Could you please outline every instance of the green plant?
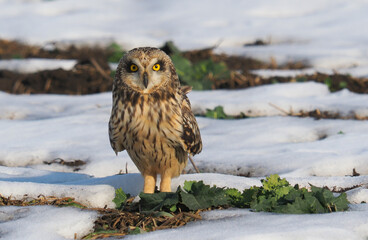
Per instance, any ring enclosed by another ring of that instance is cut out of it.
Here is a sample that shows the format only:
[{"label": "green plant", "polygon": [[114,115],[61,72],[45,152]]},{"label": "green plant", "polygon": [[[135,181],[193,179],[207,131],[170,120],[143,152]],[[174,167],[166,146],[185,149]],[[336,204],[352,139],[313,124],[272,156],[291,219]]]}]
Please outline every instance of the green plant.
[{"label": "green plant", "polygon": [[230,77],[230,72],[227,67],[225,63],[221,62],[217,63],[210,59],[204,60],[199,62],[195,64],[191,63],[190,61],[179,54],[173,54],[171,57],[174,64],[176,68],[177,73],[181,81],[186,84],[192,86],[196,90],[201,90],[212,89],[213,80],[214,81],[221,79],[225,79]]},{"label": "green plant", "polygon": [[205,117],[217,119],[233,119],[234,117],[227,115],[224,111],[222,106],[216,106],[213,110],[209,109],[206,109]]},{"label": "green plant", "polygon": [[99,229],[101,230],[97,230],[89,234],[82,238],[85,239],[96,239],[96,236],[98,236],[102,234],[113,234],[118,233],[118,230],[107,230]]},{"label": "green plant", "polygon": [[114,70],[113,69],[110,73],[110,77],[114,79],[115,77],[116,71]]},{"label": "green plant", "polygon": [[211,207],[223,206],[228,204],[228,197],[224,189],[216,187],[217,186],[211,187],[204,184],[203,181],[195,182],[197,181],[191,181],[189,182],[185,182],[184,186],[184,190],[179,186],[176,192],[172,193],[165,193],[165,192],[150,194],[142,193],[139,195],[141,199],[140,203],[142,210],[147,211],[163,211],[174,212],[179,209],[182,211],[204,209]]},{"label": "green plant", "polygon": [[142,233],[146,233],[146,231],[138,227],[133,228],[135,229],[130,230],[129,234],[134,235],[141,234]]},{"label": "green plant", "polygon": [[327,85],[330,90],[332,89],[332,79],[330,77],[326,77],[324,81],[324,84]]},{"label": "green plant", "polygon": [[335,197],[331,191],[311,185],[310,192],[305,188],[301,188],[297,185],[291,186],[285,179],[281,179],[278,175],[272,175],[263,180],[262,181],[262,187],[253,187],[244,190],[240,197],[239,193],[233,192],[231,193],[232,205],[239,207],[249,207],[257,211],[261,211],[293,214],[314,213],[325,213],[339,211],[344,211],[348,209],[348,201],[345,193],[340,194],[339,196]]},{"label": "green plant", "polygon": [[68,199],[67,199],[65,203],[62,205],[59,206],[64,207],[74,207],[83,209],[87,207],[79,203],[74,201],[74,199],[70,198]]},{"label": "green plant", "polygon": [[108,47],[108,52],[109,50],[110,54],[108,58],[108,62],[116,63],[120,62],[119,61],[125,53],[121,47],[116,43],[111,43]]},{"label": "green plant", "polygon": [[181,82],[188,85],[192,86],[194,90],[201,90],[212,89],[213,82],[217,80],[222,79],[230,78],[230,72],[224,62],[215,62],[211,59],[207,59],[194,64],[188,59],[184,57],[180,51],[172,42],[169,42],[164,45],[169,49],[171,59],[173,62]]},{"label": "green plant", "polygon": [[125,193],[121,188],[115,190],[115,198],[112,200],[115,204],[116,205],[116,209],[122,209],[124,206],[127,200],[130,196],[130,195]]},{"label": "green plant", "polygon": [[339,88],[342,89],[347,87],[347,85],[348,85],[346,81],[341,81],[339,84]]},{"label": "green plant", "polygon": [[250,116],[245,115],[242,111],[240,114],[236,115],[227,115],[224,111],[223,107],[221,106],[217,106],[213,109],[206,109],[206,114],[205,112],[204,117],[206,117],[216,119],[240,119],[247,118]]},{"label": "green plant", "polygon": [[[259,187],[254,186],[241,192],[233,188],[221,188],[214,186],[212,187],[203,183],[203,181],[185,181],[183,188],[179,186],[176,192],[160,192],[152,194],[140,193],[140,199],[139,206],[142,211],[168,216],[172,216],[169,212],[188,211],[192,211],[222,206],[227,207],[250,208],[256,211],[261,211],[292,214],[321,213],[326,213],[347,210],[349,205],[345,192],[336,197],[332,192],[327,189],[311,186],[310,191],[306,188],[301,188],[297,185],[291,186],[287,180],[281,178],[275,174],[261,180],[263,186]],[[118,190],[114,202],[121,207],[125,205],[126,199],[122,191]]]},{"label": "green plant", "polygon": [[23,56],[20,54],[12,54],[11,58],[14,59],[23,59]]},{"label": "green plant", "polygon": [[308,81],[307,77],[303,76],[299,77],[297,77],[296,80],[296,82],[304,82]]}]

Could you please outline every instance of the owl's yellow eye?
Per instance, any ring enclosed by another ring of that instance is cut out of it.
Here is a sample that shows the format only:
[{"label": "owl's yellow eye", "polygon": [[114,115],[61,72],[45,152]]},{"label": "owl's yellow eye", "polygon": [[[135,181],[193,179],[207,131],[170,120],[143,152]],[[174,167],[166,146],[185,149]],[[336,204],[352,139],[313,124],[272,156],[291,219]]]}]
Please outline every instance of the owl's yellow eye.
[{"label": "owl's yellow eye", "polygon": [[151,68],[155,71],[159,71],[161,66],[159,65],[161,64],[156,63],[158,64],[156,64]]},{"label": "owl's yellow eye", "polygon": [[130,69],[132,72],[136,72],[138,70],[138,66],[134,64],[132,64],[130,65]]}]

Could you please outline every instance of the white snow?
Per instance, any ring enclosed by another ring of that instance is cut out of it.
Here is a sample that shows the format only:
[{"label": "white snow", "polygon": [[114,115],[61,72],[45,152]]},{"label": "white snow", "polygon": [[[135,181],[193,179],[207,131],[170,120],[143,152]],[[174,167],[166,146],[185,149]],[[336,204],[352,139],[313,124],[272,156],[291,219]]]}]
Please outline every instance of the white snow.
[{"label": "white snow", "polygon": [[[206,172],[218,172],[230,174],[240,174],[254,176],[263,176],[274,173],[302,176],[340,176],[351,174],[354,167],[362,174],[367,174],[367,158],[368,154],[366,146],[368,127],[365,121],[343,120],[325,120],[301,119],[293,117],[267,117],[236,120],[215,120],[198,117],[205,149],[196,159],[198,167]],[[116,157],[108,142],[107,125],[111,109],[111,93],[106,93],[84,96],[38,95],[12,95],[0,93],[0,124],[1,134],[6,137],[0,138],[0,163],[5,166],[20,167],[29,166],[39,169],[65,171],[71,171],[75,169],[62,164],[52,163],[54,159],[60,158],[66,161],[81,160],[88,163],[80,167],[80,173],[102,177],[124,172],[139,172],[124,151]],[[310,82],[269,85],[242,90],[228,91],[224,90],[195,92],[189,94],[195,112],[201,112],[218,105],[222,105],[226,113],[235,115],[243,112],[252,116],[264,116],[285,115],[281,111],[273,107],[269,103],[276,105],[288,111],[308,111],[317,109],[339,113],[342,115],[368,117],[368,95],[356,94],[345,90],[335,93],[330,93],[325,85]],[[231,162],[224,161],[231,153]]]},{"label": "white snow", "polygon": [[[267,175],[277,173],[292,183],[307,187],[311,184],[339,191],[354,188],[346,193],[351,204],[348,212],[313,215],[293,215],[262,213],[234,209],[202,213],[204,220],[176,229],[127,237],[137,239],[218,239],[366,239],[368,234],[368,182],[368,121],[300,118],[285,116],[285,112],[292,113],[316,110],[333,112],[347,117],[368,118],[368,96],[343,90],[332,94],[324,84],[308,82],[269,85],[242,90],[193,91],[189,95],[194,112],[201,115],[209,108],[221,105],[227,114],[236,115],[243,113],[252,118],[237,120],[216,120],[198,117],[204,148],[194,159],[202,174],[185,174],[173,180],[172,191],[187,180],[203,180],[206,184],[242,189],[261,184],[260,179]],[[296,60],[308,61],[312,68],[301,70],[258,70],[253,72],[263,76],[296,76],[300,74],[312,74],[316,71],[327,73],[338,72],[360,77],[368,77],[368,31],[364,31],[368,6],[367,1],[317,0],[307,1],[273,0],[257,1],[169,1],[59,0],[50,1],[34,0],[0,0],[0,37],[39,44],[48,49],[68,43],[105,45],[115,41],[127,49],[143,45],[160,46],[167,40],[173,40],[182,50],[211,46],[221,43],[215,51],[250,56],[269,61],[271,57],[280,63]],[[90,207],[113,207],[114,190],[121,187],[127,193],[138,195],[143,185],[143,179],[125,151],[116,157],[109,144],[107,125],[111,109],[111,92],[82,96],[40,95],[11,95],[0,91],[0,195],[15,198],[46,196],[71,197]],[[93,223],[97,217],[97,212],[70,208],[57,208],[49,206],[19,207],[0,207],[0,235],[5,239],[65,239],[80,238],[93,230]],[[75,60],[21,59],[23,60],[0,60],[0,68],[24,72],[61,68],[68,70],[75,66]],[[84,165],[73,167],[57,163],[57,159],[67,161],[84,160]],[[243,47],[244,43],[252,42],[257,39],[268,41],[271,45]],[[352,177],[353,169],[361,175]],[[189,164],[185,171],[194,172]]]},{"label": "white snow", "polygon": [[0,185],[1,193],[4,197],[12,197],[16,199],[21,199],[25,196],[32,198],[36,198],[40,196],[53,196],[59,198],[69,197],[72,196],[78,202],[84,205],[91,207],[102,208],[106,206],[110,208],[115,207],[115,204],[111,201],[115,195],[115,190],[113,187],[105,185],[88,186],[84,185],[80,186],[76,185],[62,185],[60,184],[56,186],[53,184],[39,183],[35,183],[22,181],[18,182],[0,181]]},{"label": "white snow", "polygon": [[18,240],[27,239],[31,240],[48,239],[55,239],[55,240],[80,238],[90,233],[93,228],[94,222],[97,218],[98,214],[96,212],[92,211],[81,210],[76,208],[60,208],[48,206],[20,207],[7,206],[0,208],[0,233],[2,238],[7,239]]},{"label": "white snow", "polygon": [[264,69],[252,70],[251,72],[257,75],[261,76],[265,78],[269,78],[277,76],[284,77],[296,77],[299,75],[303,75],[312,74],[316,71],[320,72],[326,72],[330,74],[332,73],[332,71],[328,72],[326,71],[328,70],[323,70],[321,71],[321,69],[318,70],[313,68],[306,68],[308,69],[303,69],[297,70],[289,69],[285,70],[279,69],[276,70],[272,69]]},{"label": "white snow", "polygon": [[321,111],[328,111],[341,114],[343,116],[355,116],[363,118],[368,116],[367,106],[368,96],[354,93],[344,90],[334,93],[330,93],[326,85],[313,82],[308,82],[304,83],[287,83],[250,88],[245,90],[236,90],[194,91],[189,94],[192,104],[193,110],[197,113],[205,113],[206,109],[212,109],[216,106],[220,105],[224,107],[225,114],[236,115],[243,113],[251,117],[266,116],[285,115],[285,113],[278,108],[280,108],[288,113],[297,113],[300,111],[308,112],[318,109]]},{"label": "white snow", "polygon": [[44,70],[53,70],[57,69],[70,70],[75,66],[77,62],[76,60],[60,59],[43,59],[30,58],[26,59],[16,59],[4,60],[0,60],[0,70],[6,70],[13,71],[21,73],[32,73]]},{"label": "white snow", "polygon": [[[312,184],[321,187],[325,186],[337,191],[345,189],[356,188],[347,192],[354,209],[359,208],[355,204],[368,201],[367,187],[368,163],[368,125],[366,121],[348,120],[314,120],[310,118],[287,117],[280,111],[269,105],[271,103],[285,109],[296,112],[300,110],[307,111],[317,109],[336,112],[343,115],[358,114],[362,117],[366,117],[368,112],[367,95],[350,93],[347,89],[336,93],[330,93],[325,85],[311,82],[302,83],[277,84],[241,90],[228,91],[222,90],[197,92],[193,91],[189,95],[194,109],[197,113],[221,104],[229,115],[244,112],[258,117],[236,120],[217,120],[200,117],[197,118],[201,131],[204,147],[202,153],[195,157],[196,164],[204,173],[183,175],[173,181],[172,190],[183,184],[185,180],[202,180],[207,184],[223,187],[233,187],[240,190],[256,185],[260,186],[260,178],[270,174],[278,173],[292,184],[308,187]],[[21,199],[25,196],[32,197],[44,196],[71,197],[90,207],[113,207],[114,189],[120,188],[133,195],[138,195],[143,185],[143,179],[134,165],[125,152],[116,157],[108,143],[107,124],[111,108],[111,93],[105,93],[83,96],[41,95],[12,95],[0,92],[0,146],[0,191],[3,196]],[[340,222],[352,217],[357,220],[350,225],[344,225],[342,237],[350,234],[357,237],[366,236],[362,226],[366,223],[366,209],[348,212],[334,217],[307,216],[312,220],[301,221],[299,216],[278,215],[244,212],[248,214],[241,217],[218,217],[214,212],[212,218],[219,219],[191,224],[179,230],[170,230],[141,236],[155,239],[156,235],[161,238],[161,234],[169,234],[173,231],[184,235],[187,228],[216,229],[219,225],[239,222],[239,226],[248,225],[248,221],[255,222],[271,217],[283,222],[285,228],[295,221],[299,221],[298,225],[285,232],[285,236],[291,238],[303,233],[315,236],[313,231],[320,232],[322,236],[341,227]],[[272,225],[263,225],[251,224],[246,229],[253,233],[252,238],[263,238],[280,234],[279,228]],[[87,163],[74,173],[75,168],[56,163],[52,160],[59,158],[66,161],[81,160]],[[237,234],[226,231],[218,236],[233,238],[242,236],[244,230],[236,230]],[[262,227],[275,233],[270,235],[258,231]],[[351,177],[354,168],[361,176]],[[187,171],[193,171],[192,166],[188,164]],[[308,230],[298,230],[303,226],[308,226]],[[116,175],[127,170],[130,174]],[[329,222],[337,216],[337,221]],[[250,176],[249,178],[232,175]],[[193,237],[200,238],[202,233]],[[313,225],[311,222],[322,223]]]},{"label": "white snow", "polygon": [[248,210],[230,210],[212,211],[203,213],[204,221],[189,224],[179,229],[158,231],[152,233],[135,236],[127,237],[127,239],[187,239],[190,235],[190,239],[250,239],[254,240],[267,239],[291,239],[324,239],[338,240],[353,239],[364,239],[368,233],[368,223],[366,219],[368,216],[368,207],[364,205],[364,210],[338,213],[311,215],[285,215],[266,213],[255,213]]}]

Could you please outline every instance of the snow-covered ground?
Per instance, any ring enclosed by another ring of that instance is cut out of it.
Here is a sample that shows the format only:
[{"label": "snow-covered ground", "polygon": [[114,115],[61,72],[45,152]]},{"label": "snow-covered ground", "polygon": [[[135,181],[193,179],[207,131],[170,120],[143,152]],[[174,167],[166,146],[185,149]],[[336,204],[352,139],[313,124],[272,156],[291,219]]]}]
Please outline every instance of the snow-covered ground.
[{"label": "snow-covered ground", "polygon": [[[191,224],[181,230],[172,230],[183,234],[190,229],[211,229],[222,223],[224,218],[229,226],[237,222],[247,225],[249,221],[261,222],[265,218],[282,219],[286,227],[294,221],[301,221],[298,226],[293,226],[292,230],[285,232],[286,236],[292,237],[303,232],[321,231],[323,235],[328,232],[325,227],[330,226],[331,230],[341,228],[339,222],[351,218],[356,218],[356,222],[345,226],[341,239],[348,234],[367,236],[363,226],[368,223],[366,219],[367,208],[360,208],[360,202],[368,202],[368,152],[367,148],[368,136],[368,125],[366,121],[346,120],[318,120],[281,116],[285,114],[269,105],[270,102],[284,109],[308,111],[315,109],[336,112],[342,115],[353,114],[363,117],[368,117],[368,95],[351,93],[347,89],[336,93],[330,93],[325,85],[311,82],[268,85],[242,90],[227,91],[221,90],[215,91],[191,92],[189,96],[195,111],[200,112],[221,104],[227,114],[252,113],[253,118],[237,120],[217,120],[198,117],[204,146],[202,153],[194,158],[201,171],[209,173],[183,175],[173,182],[173,189],[186,180],[204,180],[206,184],[243,189],[255,185],[260,185],[260,179],[267,175],[277,173],[286,178],[293,184],[324,186],[338,190],[357,186],[361,187],[348,192],[349,199],[353,204],[350,212],[324,218],[317,215],[304,218],[299,216],[289,216],[250,212],[244,210],[206,214],[205,219],[210,218],[209,222]],[[3,196],[12,196],[18,200],[26,194],[32,198],[40,195],[62,197],[71,196],[81,203],[93,207],[113,207],[114,189],[119,187],[136,196],[142,188],[143,180],[136,168],[125,152],[116,157],[108,142],[107,125],[111,108],[111,93],[80,96],[46,95],[12,95],[1,92],[0,97],[0,127],[1,131],[0,146],[0,191]],[[280,233],[274,225],[262,226],[274,233],[270,235],[258,232],[262,225],[252,224],[245,229],[251,228],[255,236],[269,237]],[[55,163],[58,158],[68,161],[79,160],[86,162],[77,172],[73,172],[74,168]],[[30,213],[23,214],[26,222],[31,214],[42,216],[47,208],[40,210],[18,210]],[[240,237],[246,229],[238,233],[223,232],[218,236]],[[10,208],[15,211],[4,210],[6,214],[16,214],[15,208]],[[351,177],[354,168],[361,176]],[[324,222],[323,227],[311,223],[315,221]],[[308,226],[309,230],[297,231],[304,225]],[[336,219],[335,224],[330,225],[329,218]],[[163,236],[158,233],[151,236],[155,239]],[[128,169],[129,174],[115,175]],[[44,221],[46,229],[52,228]],[[191,172],[192,166],[188,165],[187,170]],[[249,178],[230,175],[245,175]],[[12,223],[5,220],[5,226]],[[89,218],[93,222],[93,215]],[[150,233],[143,237],[150,237]]]},{"label": "snow-covered ground", "polygon": [[[186,180],[202,180],[208,184],[241,189],[260,184],[260,179],[267,175],[278,173],[292,184],[324,186],[337,190],[358,187],[347,192],[351,204],[348,212],[318,215],[289,215],[251,212],[247,210],[233,210],[206,212],[203,221],[192,223],[180,229],[168,230],[128,237],[134,239],[188,239],[252,239],[366,239],[368,235],[368,206],[364,202],[368,202],[368,121],[346,120],[320,120],[284,116],[282,109],[288,112],[310,111],[316,109],[338,113],[342,116],[364,118],[368,117],[368,95],[351,93],[347,89],[331,94],[325,85],[310,82],[268,85],[244,90],[191,92],[189,96],[194,111],[199,114],[218,105],[223,106],[226,113],[233,115],[243,113],[253,118],[237,120],[216,120],[198,117],[204,147],[203,152],[194,158],[198,167],[205,173],[183,175],[173,181],[173,189]],[[0,38],[28,41],[52,48],[53,43],[107,44],[115,40],[127,49],[145,45],[158,46],[171,39],[182,49],[190,49],[220,44],[216,51],[251,56],[266,60],[272,57],[277,61],[306,60],[312,67],[301,72],[310,74],[316,71],[349,73],[355,76],[368,76],[368,31],[363,30],[367,23],[368,4],[365,0],[349,1],[336,0],[290,1],[283,0],[277,1],[172,1],[56,0],[52,1],[30,0],[0,0]],[[136,196],[142,189],[143,179],[125,152],[116,157],[108,143],[107,124],[111,109],[111,93],[81,96],[41,95],[11,95],[0,91],[0,195],[18,198],[39,196],[74,197],[77,201],[92,207],[113,207],[114,190],[119,187]],[[58,208],[47,206],[32,207],[0,207],[0,237],[7,239],[67,239],[79,238],[91,231],[98,213],[71,208]],[[31,72],[43,69],[73,68],[75,60],[51,61],[28,59],[20,60],[0,61],[0,68]],[[255,73],[265,76],[286,75],[296,76],[298,71],[270,71],[260,70]],[[269,41],[272,45],[247,47],[242,46],[257,39]],[[67,161],[82,160],[87,164],[75,167],[59,164],[61,160]],[[352,178],[353,169],[361,175]],[[189,164],[186,171],[194,172]]]}]

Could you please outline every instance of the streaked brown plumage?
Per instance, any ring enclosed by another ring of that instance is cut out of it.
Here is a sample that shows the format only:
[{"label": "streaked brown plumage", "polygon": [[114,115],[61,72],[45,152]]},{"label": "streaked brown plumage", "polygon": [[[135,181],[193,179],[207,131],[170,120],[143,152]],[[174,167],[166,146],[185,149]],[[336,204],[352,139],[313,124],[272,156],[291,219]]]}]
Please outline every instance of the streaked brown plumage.
[{"label": "streaked brown plumage", "polygon": [[195,155],[203,149],[199,129],[195,118],[191,110],[190,102],[186,95],[190,91],[191,87],[181,87],[175,68],[169,56],[162,51],[156,48],[145,47],[131,50],[121,59],[115,75],[113,87],[113,105],[109,125],[109,133],[111,146],[116,153],[121,151],[126,150],[144,178],[144,192],[153,193],[155,188],[157,175],[161,175],[160,191],[166,192],[171,191],[171,178],[179,176],[187,164],[188,154]]}]

